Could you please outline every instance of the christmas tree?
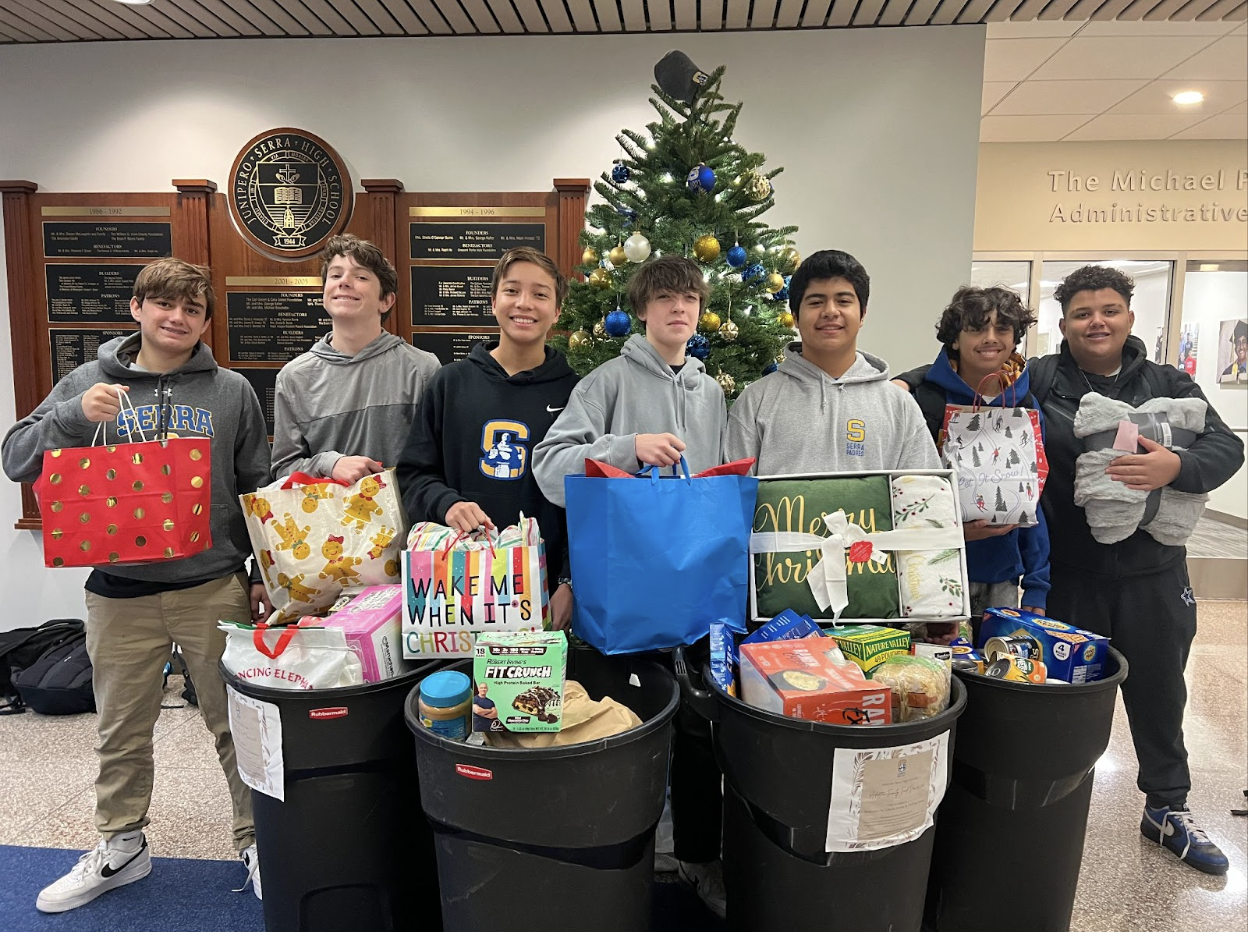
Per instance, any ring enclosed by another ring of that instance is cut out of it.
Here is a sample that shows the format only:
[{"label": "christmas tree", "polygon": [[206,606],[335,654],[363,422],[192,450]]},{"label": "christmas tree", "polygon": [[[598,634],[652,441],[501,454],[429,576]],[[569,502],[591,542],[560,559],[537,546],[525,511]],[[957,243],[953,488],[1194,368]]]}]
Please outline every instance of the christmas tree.
[{"label": "christmas tree", "polygon": [[794,319],[788,308],[787,278],[801,261],[789,238],[796,227],[770,228],[758,218],[775,204],[771,180],[783,170],[763,171],[764,155],[747,151],[731,139],[743,104],[726,104],[719,90],[724,68],[714,71],[692,103],[686,103],[653,84],[650,102],[661,118],[647,125],[647,135],[626,129],[616,137],[624,153],[594,186],[603,201],[588,210],[588,228],[582,235],[582,264],[576,268],[587,280],[572,280],[552,344],[566,353],[572,367],[582,375],[617,355],[630,334],[644,332],[627,300],[627,284],[634,271],[651,256],[676,254],[698,261],[712,290],[687,353],[702,360],[730,399],[752,381],[773,370],[787,343],[794,338]]}]

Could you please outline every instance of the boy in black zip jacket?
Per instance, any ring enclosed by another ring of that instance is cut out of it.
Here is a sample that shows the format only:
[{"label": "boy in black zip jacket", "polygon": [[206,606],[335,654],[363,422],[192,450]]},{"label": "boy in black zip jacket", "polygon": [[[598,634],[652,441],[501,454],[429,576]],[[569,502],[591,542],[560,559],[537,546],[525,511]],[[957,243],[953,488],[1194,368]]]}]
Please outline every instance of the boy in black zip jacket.
[{"label": "boy in black zip jacket", "polygon": [[[249,383],[237,373],[219,368],[201,337],[211,323],[214,295],[208,270],[169,257],[146,266],[137,277],[130,310],[141,331],[101,345],[98,360],[83,364],[59,382],[36,410],[13,426],[3,441],[3,470],[12,481],[31,482],[39,477],[45,450],[90,445],[98,424],[127,441],[153,438],[162,425],[173,436],[202,436],[211,439],[211,548],[184,559],[94,569],[86,582],[87,648],[92,661],[99,736],[95,823],[103,839],[69,873],[41,891],[35,904],[43,913],[76,909],[104,892],[146,877],[153,867],[145,835],[153,783],[153,731],[160,709],[163,669],[176,640],[197,689],[200,713],[216,741],[216,749],[232,795],[234,841],[249,870],[256,896],[261,893],[250,790],[239,777],[229,726],[225,687],[217,668],[226,641],[219,620],[260,620],[268,601],[261,582],[249,582],[244,563],[252,551],[238,497],[269,482],[269,450],[261,406]],[[123,411],[117,393],[125,392],[135,409]],[[161,398],[164,388],[172,389],[171,404]]]},{"label": "boy in black zip jacket", "polygon": [[528,247],[509,250],[496,264],[492,282],[492,309],[501,329],[499,341],[475,344],[468,358],[438,370],[421,399],[398,465],[397,476],[410,521],[435,521],[465,533],[515,524],[521,512],[537,519],[546,547],[548,578],[557,574],[549,602],[552,627],[562,629],[570,623],[572,602],[564,510],[546,500],[533,477],[532,453],[563,409],[578,380],[563,355],[545,345],[547,333],[557,319],[567,283],[550,257]]},{"label": "boy in black zip jacket", "polygon": [[[1131,666],[1122,690],[1139,764],[1137,784],[1147,797],[1140,831],[1198,870],[1224,875],[1229,867],[1226,857],[1197,825],[1187,806],[1190,778],[1182,730],[1186,693],[1184,671],[1196,628],[1196,606],[1187,571],[1185,547],[1163,545],[1141,529],[1116,545],[1099,544],[1093,537],[1082,508],[1074,503],[1075,461],[1086,447],[1072,432],[1081,397],[1092,391],[1136,406],[1155,397],[1207,399],[1187,373],[1148,361],[1145,344],[1129,334],[1135,318],[1130,308],[1134,282],[1117,270],[1089,265],[1070,274],[1054,293],[1064,312],[1059,326],[1065,339],[1058,354],[1030,360],[1032,390],[1042,407],[1046,424],[1045,445],[1051,471],[1041,501],[1047,520],[1051,545],[1050,616],[1109,637]],[[1207,493],[1227,482],[1244,462],[1244,447],[1209,405],[1204,430],[1187,450],[1170,450],[1142,437],[1139,441],[1146,453],[1118,457],[1106,470],[1111,478],[1137,490],[1152,490],[1167,486],[1188,493]]]}]

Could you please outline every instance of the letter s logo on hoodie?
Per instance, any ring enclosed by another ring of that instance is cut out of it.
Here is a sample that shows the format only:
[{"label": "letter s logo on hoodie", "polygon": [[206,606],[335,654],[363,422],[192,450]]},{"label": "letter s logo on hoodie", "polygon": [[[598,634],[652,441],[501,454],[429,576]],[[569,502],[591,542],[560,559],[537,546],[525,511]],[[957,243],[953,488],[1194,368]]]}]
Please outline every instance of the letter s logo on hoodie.
[{"label": "letter s logo on hoodie", "polygon": [[479,461],[479,468],[483,476],[504,480],[514,480],[522,478],[527,471],[528,449],[522,444],[530,438],[530,430],[526,424],[512,420],[491,420],[484,424],[480,449],[486,454]]},{"label": "letter s logo on hoodie", "polygon": [[853,456],[865,456],[866,427],[865,422],[860,419],[849,419],[846,426],[846,455]]}]

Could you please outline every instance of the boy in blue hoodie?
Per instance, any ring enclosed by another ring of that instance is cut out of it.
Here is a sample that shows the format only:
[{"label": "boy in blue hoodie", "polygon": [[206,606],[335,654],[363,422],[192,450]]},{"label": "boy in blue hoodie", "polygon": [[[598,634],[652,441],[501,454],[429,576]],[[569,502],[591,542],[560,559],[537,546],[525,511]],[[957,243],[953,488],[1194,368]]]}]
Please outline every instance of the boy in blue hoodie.
[{"label": "boy in blue hoodie", "polygon": [[[943,445],[942,428],[946,404],[972,404],[977,392],[986,406],[1039,408],[1029,391],[1029,373],[1024,358],[1014,351],[1035,318],[1014,291],[1001,287],[982,288],[968,286],[959,289],[937,323],[937,336],[943,347],[933,364],[906,374],[938,448]],[[1038,509],[1036,526],[992,525],[982,519],[964,523],[972,618],[979,618],[987,607],[1018,606],[1020,584],[1024,609],[1044,615],[1049,586],[1049,539],[1043,511]],[[905,380],[894,383],[910,387]]]}]

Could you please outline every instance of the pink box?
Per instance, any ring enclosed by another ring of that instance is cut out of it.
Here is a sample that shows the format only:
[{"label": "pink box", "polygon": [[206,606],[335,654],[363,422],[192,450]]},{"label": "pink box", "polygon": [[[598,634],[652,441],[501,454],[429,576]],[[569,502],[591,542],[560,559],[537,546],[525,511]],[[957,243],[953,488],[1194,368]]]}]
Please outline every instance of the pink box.
[{"label": "pink box", "polygon": [[409,668],[402,658],[401,638],[402,618],[402,587],[398,585],[382,585],[367,588],[354,595],[344,607],[317,622],[321,627],[342,629],[349,647],[357,653],[361,660],[365,682],[373,683],[399,675]]}]

